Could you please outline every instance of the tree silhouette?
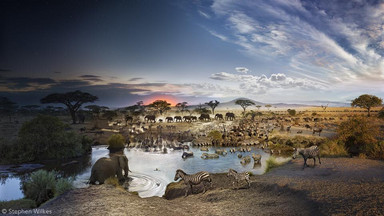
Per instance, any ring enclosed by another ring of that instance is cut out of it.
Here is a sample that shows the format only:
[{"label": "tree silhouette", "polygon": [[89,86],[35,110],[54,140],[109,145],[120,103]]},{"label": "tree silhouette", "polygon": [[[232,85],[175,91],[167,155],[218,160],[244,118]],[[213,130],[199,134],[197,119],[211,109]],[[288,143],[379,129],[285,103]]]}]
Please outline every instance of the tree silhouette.
[{"label": "tree silhouette", "polygon": [[203,106],[203,103],[202,105],[201,103],[196,106],[198,107],[194,109],[194,113],[195,112],[199,114],[209,114],[210,112],[207,108]]},{"label": "tree silhouette", "polygon": [[152,103],[148,105],[148,106],[153,108],[159,112],[161,116],[165,111],[166,111],[170,109],[170,105],[172,105],[165,100],[157,100]]},{"label": "tree silhouette", "polygon": [[220,102],[216,100],[212,101],[214,100],[210,101],[206,103],[205,104],[209,106],[211,108],[212,112],[213,115],[214,113],[215,108],[220,104]]},{"label": "tree silhouette", "polygon": [[353,100],[352,101],[351,106],[354,107],[358,107],[362,108],[367,109],[368,113],[368,118],[370,115],[370,111],[372,107],[376,107],[382,105],[382,99],[378,97],[373,95],[372,95],[365,94],[361,95],[357,98]]},{"label": "tree silhouette", "polygon": [[250,100],[246,100],[240,99],[238,100],[236,100],[235,103],[236,105],[240,105],[242,107],[243,111],[243,117],[245,114],[246,108],[249,106],[254,105],[256,104],[252,101]]},{"label": "tree silhouette", "polygon": [[44,104],[49,103],[60,103],[65,105],[68,109],[72,118],[73,124],[76,124],[76,113],[84,103],[90,103],[95,101],[98,100],[98,97],[85,92],[82,92],[78,90],[78,91],[63,93],[57,93],[51,94],[41,99],[40,102]]},{"label": "tree silhouette", "polygon": [[256,107],[258,110],[259,111],[262,106],[260,105],[256,105]]},{"label": "tree silhouette", "polygon": [[183,103],[178,103],[177,102],[176,107],[182,114],[185,110],[186,112],[187,106],[188,103],[186,102],[181,102]]}]

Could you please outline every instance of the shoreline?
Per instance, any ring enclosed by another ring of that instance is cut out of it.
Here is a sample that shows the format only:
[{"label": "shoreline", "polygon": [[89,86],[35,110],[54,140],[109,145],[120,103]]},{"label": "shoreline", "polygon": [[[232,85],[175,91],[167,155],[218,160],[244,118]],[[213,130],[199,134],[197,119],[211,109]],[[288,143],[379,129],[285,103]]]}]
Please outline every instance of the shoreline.
[{"label": "shoreline", "polygon": [[[185,198],[178,196],[170,200],[158,197],[142,198],[129,192],[120,190],[109,185],[93,186],[86,188],[72,190],[44,204],[40,209],[51,210],[53,215],[71,215],[75,214],[88,215],[122,214],[129,215],[194,215],[198,214],[207,215],[239,214],[244,215],[324,215],[334,214],[345,215],[358,214],[362,215],[383,214],[384,210],[384,161],[354,158],[322,158],[322,164],[313,168],[310,161],[310,167],[302,169],[303,159],[296,159],[276,168],[265,174],[251,177],[251,187],[247,189],[234,189],[230,180],[223,174],[212,174],[213,188],[208,190],[205,194],[192,194]],[[184,184],[179,181],[180,190],[184,192]],[[195,187],[194,192],[198,191],[199,187]]]}]

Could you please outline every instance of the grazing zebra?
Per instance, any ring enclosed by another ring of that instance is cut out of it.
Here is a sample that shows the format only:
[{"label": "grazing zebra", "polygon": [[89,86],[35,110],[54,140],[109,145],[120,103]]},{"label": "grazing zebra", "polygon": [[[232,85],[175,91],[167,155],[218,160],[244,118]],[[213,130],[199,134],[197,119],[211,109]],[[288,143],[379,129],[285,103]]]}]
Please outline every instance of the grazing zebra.
[{"label": "grazing zebra", "polygon": [[249,173],[245,172],[241,173],[239,173],[235,170],[231,169],[229,169],[229,171],[227,175],[227,177],[233,176],[234,177],[234,181],[232,183],[234,187],[235,182],[235,180],[237,184],[241,181],[246,181],[248,184],[248,189],[250,186],[250,178]]},{"label": "grazing zebra", "polygon": [[315,167],[316,159],[314,158],[318,157],[318,160],[321,165],[320,156],[320,151],[317,145],[307,148],[300,148],[294,149],[295,151],[293,157],[294,160],[296,158],[298,154],[302,155],[304,159],[304,161],[303,170],[306,165],[308,168],[307,159],[309,158],[313,158],[314,162],[314,165]]},{"label": "grazing zebra", "polygon": [[190,187],[191,193],[193,193],[192,186],[193,185],[197,185],[201,183],[203,183],[204,188],[203,195],[206,191],[205,182],[209,182],[210,183],[210,187],[212,187],[212,180],[208,172],[203,171],[193,174],[189,175],[184,172],[183,170],[179,169],[178,169],[174,178],[174,181],[176,181],[180,178],[183,179],[184,182],[187,186],[185,196],[188,196],[188,191]]}]

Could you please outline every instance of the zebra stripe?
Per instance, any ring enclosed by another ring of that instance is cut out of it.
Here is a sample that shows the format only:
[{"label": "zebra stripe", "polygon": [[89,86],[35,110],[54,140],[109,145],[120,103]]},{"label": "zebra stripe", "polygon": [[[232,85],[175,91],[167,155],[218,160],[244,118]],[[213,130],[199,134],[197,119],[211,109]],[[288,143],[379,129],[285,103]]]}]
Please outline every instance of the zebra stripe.
[{"label": "zebra stripe", "polygon": [[295,159],[296,158],[298,154],[302,155],[304,159],[304,162],[303,169],[306,165],[308,168],[307,159],[309,158],[313,158],[314,162],[314,167],[316,164],[316,157],[317,157],[320,164],[321,164],[320,157],[320,151],[317,145],[307,148],[301,148],[295,149],[295,154],[294,152],[293,159]]},{"label": "zebra stripe", "polygon": [[237,185],[240,181],[246,181],[248,184],[248,189],[250,186],[250,178],[249,173],[245,172],[241,173],[239,173],[235,170],[231,169],[229,169],[229,171],[227,175],[228,177],[233,176],[234,178],[234,180],[236,180],[232,182],[234,187],[235,181],[236,181]]},{"label": "zebra stripe", "polygon": [[189,188],[190,188],[192,194],[192,185],[197,185],[201,183],[203,183],[204,189],[203,193],[207,192],[206,191],[205,182],[209,182],[211,187],[212,187],[212,181],[210,176],[208,172],[203,171],[193,174],[186,174],[183,170],[179,169],[178,169],[174,178],[174,181],[176,181],[181,178],[187,186],[185,196],[187,196]]}]

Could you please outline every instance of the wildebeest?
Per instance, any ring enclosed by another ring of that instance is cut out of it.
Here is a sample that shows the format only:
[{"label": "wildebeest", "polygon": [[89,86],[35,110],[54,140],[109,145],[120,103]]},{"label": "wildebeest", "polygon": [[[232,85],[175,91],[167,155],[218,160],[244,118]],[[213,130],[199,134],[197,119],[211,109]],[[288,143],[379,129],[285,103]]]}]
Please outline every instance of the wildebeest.
[{"label": "wildebeest", "polygon": [[315,133],[319,133],[319,137],[322,131],[322,128],[313,128],[313,136]]}]

